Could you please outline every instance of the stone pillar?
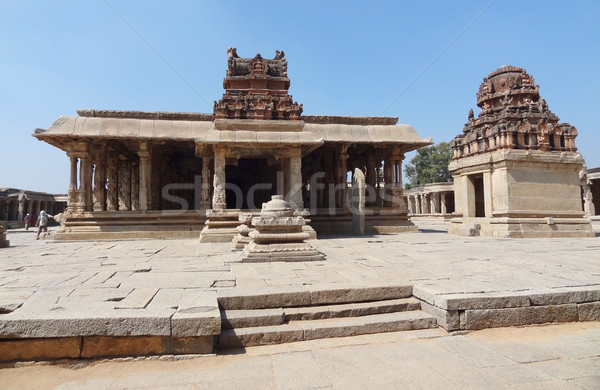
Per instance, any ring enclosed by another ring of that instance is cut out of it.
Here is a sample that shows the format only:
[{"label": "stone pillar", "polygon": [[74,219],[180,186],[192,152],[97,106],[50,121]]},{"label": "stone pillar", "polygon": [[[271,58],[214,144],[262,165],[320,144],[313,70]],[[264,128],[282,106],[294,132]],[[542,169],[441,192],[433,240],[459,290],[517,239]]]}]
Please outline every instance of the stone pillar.
[{"label": "stone pillar", "polygon": [[78,185],[78,165],[79,161],[77,156],[71,153],[67,153],[70,159],[70,181],[68,191],[68,198],[67,207],[70,212],[79,211],[80,205],[80,199]]},{"label": "stone pillar", "polygon": [[393,158],[393,168],[394,176],[393,181],[393,185],[392,208],[403,213],[408,213],[408,209],[403,197],[402,178],[402,161],[404,157],[399,151],[395,151]]},{"label": "stone pillar", "polygon": [[24,220],[25,214],[25,203],[26,199],[24,194],[20,194],[18,198],[18,207],[17,216],[16,220],[20,222]]},{"label": "stone pillar", "polygon": [[440,195],[440,202],[441,210],[440,210],[442,214],[447,214],[447,207],[446,200],[447,192],[444,192],[438,195]]},{"label": "stone pillar", "polygon": [[338,164],[337,169],[338,173],[337,182],[340,187],[337,192],[337,207],[343,208],[345,212],[349,210],[348,198],[347,173],[347,161],[349,156],[347,153],[347,146],[342,146],[341,152],[338,156]]},{"label": "stone pillar", "polygon": [[140,210],[140,202],[139,198],[140,192],[140,172],[139,163],[134,160],[131,164],[131,210]]},{"label": "stone pillar", "polygon": [[432,194],[433,196],[433,209],[434,207],[433,213],[437,214],[441,213],[440,202],[441,204],[440,193],[441,192],[436,192]]},{"label": "stone pillar", "polygon": [[394,182],[393,184],[394,171],[393,162],[390,157],[384,160],[384,198],[383,207],[392,207],[393,192]]},{"label": "stone pillar", "polygon": [[88,152],[85,152],[82,156],[80,162],[80,193],[84,211],[92,211],[93,209],[92,177],[92,166],[90,157]]},{"label": "stone pillar", "polygon": [[117,164],[118,168],[118,206],[119,210],[131,210],[131,163],[127,160],[123,160],[119,159]]},{"label": "stone pillar", "polygon": [[213,164],[212,158],[206,157],[202,157],[201,188],[201,209],[208,209],[211,207],[210,190],[211,190],[210,185],[210,166],[212,162]]},{"label": "stone pillar", "polygon": [[106,146],[102,145],[96,153],[95,159],[94,180],[94,186],[93,190],[94,200],[94,211],[101,211],[106,210]]},{"label": "stone pillar", "polygon": [[298,148],[290,150],[288,179],[289,181],[289,202],[294,209],[299,209],[303,208],[302,180],[301,163],[301,148]]},{"label": "stone pillar", "polygon": [[373,155],[369,155],[366,162],[366,174],[365,176],[366,184],[371,187],[372,190],[374,190],[376,186],[375,163],[375,158]]},{"label": "stone pillar", "polygon": [[78,186],[77,187],[78,167],[78,158],[72,155],[70,155],[70,179],[69,190],[77,190]]},{"label": "stone pillar", "polygon": [[108,156],[107,165],[107,177],[108,181],[107,202],[107,211],[114,211],[118,210],[118,157],[115,152],[109,152]]},{"label": "stone pillar", "polygon": [[140,160],[139,165],[139,193],[138,197],[139,201],[139,210],[145,211],[149,209],[149,197],[150,179],[150,153],[148,150],[148,144],[145,142],[140,142],[140,150],[138,151],[138,155]]},{"label": "stone pillar", "polygon": [[215,147],[213,182],[213,193],[212,208],[222,210],[227,208],[225,188],[226,184],[225,170],[226,164],[226,155],[228,151],[226,148],[219,147]]}]

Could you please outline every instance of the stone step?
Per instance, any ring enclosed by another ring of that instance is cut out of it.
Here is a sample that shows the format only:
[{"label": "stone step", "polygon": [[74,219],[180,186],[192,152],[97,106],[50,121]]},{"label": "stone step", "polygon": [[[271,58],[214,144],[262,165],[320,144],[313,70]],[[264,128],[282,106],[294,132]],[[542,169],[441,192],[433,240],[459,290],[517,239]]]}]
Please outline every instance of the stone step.
[{"label": "stone step", "polygon": [[317,339],[354,336],[358,335],[432,328],[437,327],[436,318],[422,311],[411,311],[369,315],[358,317],[333,318],[307,321],[293,321],[287,324],[272,326],[266,326],[232,329],[223,329],[219,337],[219,348],[231,348],[278,344]]},{"label": "stone step", "polygon": [[255,289],[229,289],[219,291],[217,299],[222,310],[244,310],[255,309],[310,306],[353,303],[408,298],[412,296],[412,285],[374,286],[336,284],[334,285],[323,285],[278,287]]},{"label": "stone step", "polygon": [[268,309],[238,310],[233,310],[221,311],[222,325],[223,329],[280,325],[290,321],[310,320],[345,317],[354,317],[403,311],[420,310],[422,305],[418,299],[412,297],[400,299],[357,303],[318,306]]},{"label": "stone step", "polygon": [[380,314],[405,311],[413,311],[421,309],[421,303],[416,297],[388,300],[369,302],[316,306],[307,307],[285,308],[284,311],[285,321],[290,321],[313,320],[346,317],[357,317],[376,314]]}]

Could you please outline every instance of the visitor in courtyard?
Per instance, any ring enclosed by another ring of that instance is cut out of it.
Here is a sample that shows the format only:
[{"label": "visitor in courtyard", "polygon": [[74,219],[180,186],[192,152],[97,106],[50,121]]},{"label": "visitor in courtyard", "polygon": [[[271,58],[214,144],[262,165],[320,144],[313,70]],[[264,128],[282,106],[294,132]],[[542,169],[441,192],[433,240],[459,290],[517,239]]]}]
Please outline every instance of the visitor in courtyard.
[{"label": "visitor in courtyard", "polygon": [[39,225],[38,231],[37,233],[36,240],[39,240],[41,231],[43,230],[44,232],[44,236],[42,237],[45,237],[48,231],[47,227],[49,218],[53,218],[53,216],[48,214],[43,210],[40,213],[37,224]]},{"label": "visitor in courtyard", "polygon": [[28,230],[31,225],[31,217],[29,213],[27,213],[24,219],[25,225],[25,229]]}]

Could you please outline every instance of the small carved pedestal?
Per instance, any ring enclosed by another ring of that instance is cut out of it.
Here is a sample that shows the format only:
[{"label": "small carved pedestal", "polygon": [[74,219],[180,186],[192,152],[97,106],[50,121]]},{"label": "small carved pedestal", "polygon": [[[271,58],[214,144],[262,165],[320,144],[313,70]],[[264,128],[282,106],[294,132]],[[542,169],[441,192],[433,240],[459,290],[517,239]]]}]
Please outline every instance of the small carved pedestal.
[{"label": "small carved pedestal", "polygon": [[242,253],[241,262],[278,262],[320,261],[325,259],[324,255],[304,241],[311,236],[302,230],[305,223],[303,216],[294,215],[294,211],[281,195],[274,195],[271,200],[263,205],[260,216],[252,218],[252,225],[256,228],[248,234],[252,240],[246,247]]}]

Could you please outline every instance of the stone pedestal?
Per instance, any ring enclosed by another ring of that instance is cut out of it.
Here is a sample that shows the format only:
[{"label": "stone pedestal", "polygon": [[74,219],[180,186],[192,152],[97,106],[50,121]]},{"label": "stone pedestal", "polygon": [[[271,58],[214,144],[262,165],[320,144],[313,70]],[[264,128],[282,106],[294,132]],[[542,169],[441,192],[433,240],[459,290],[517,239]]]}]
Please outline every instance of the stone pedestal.
[{"label": "stone pedestal", "polygon": [[10,242],[10,241],[6,239],[6,226],[4,221],[0,221],[0,248],[8,247]]},{"label": "stone pedestal", "polygon": [[210,209],[206,211],[207,220],[199,238],[201,243],[208,242],[231,242],[234,237],[238,234],[237,227],[240,224],[239,219],[239,209]]},{"label": "stone pedestal", "polygon": [[239,213],[239,221],[241,223],[236,229],[239,233],[232,239],[232,251],[238,251],[243,250],[251,241],[249,234],[253,229],[251,226],[253,214],[249,212],[247,213]]},{"label": "stone pedestal", "polygon": [[252,240],[246,247],[242,253],[241,262],[267,262],[282,261],[287,262],[310,261],[320,261],[326,258],[306,242],[310,235],[303,231],[304,219],[301,215],[294,215],[294,211],[281,195],[274,195],[271,200],[263,205],[260,216],[252,218],[252,225],[256,228],[248,234]]}]

